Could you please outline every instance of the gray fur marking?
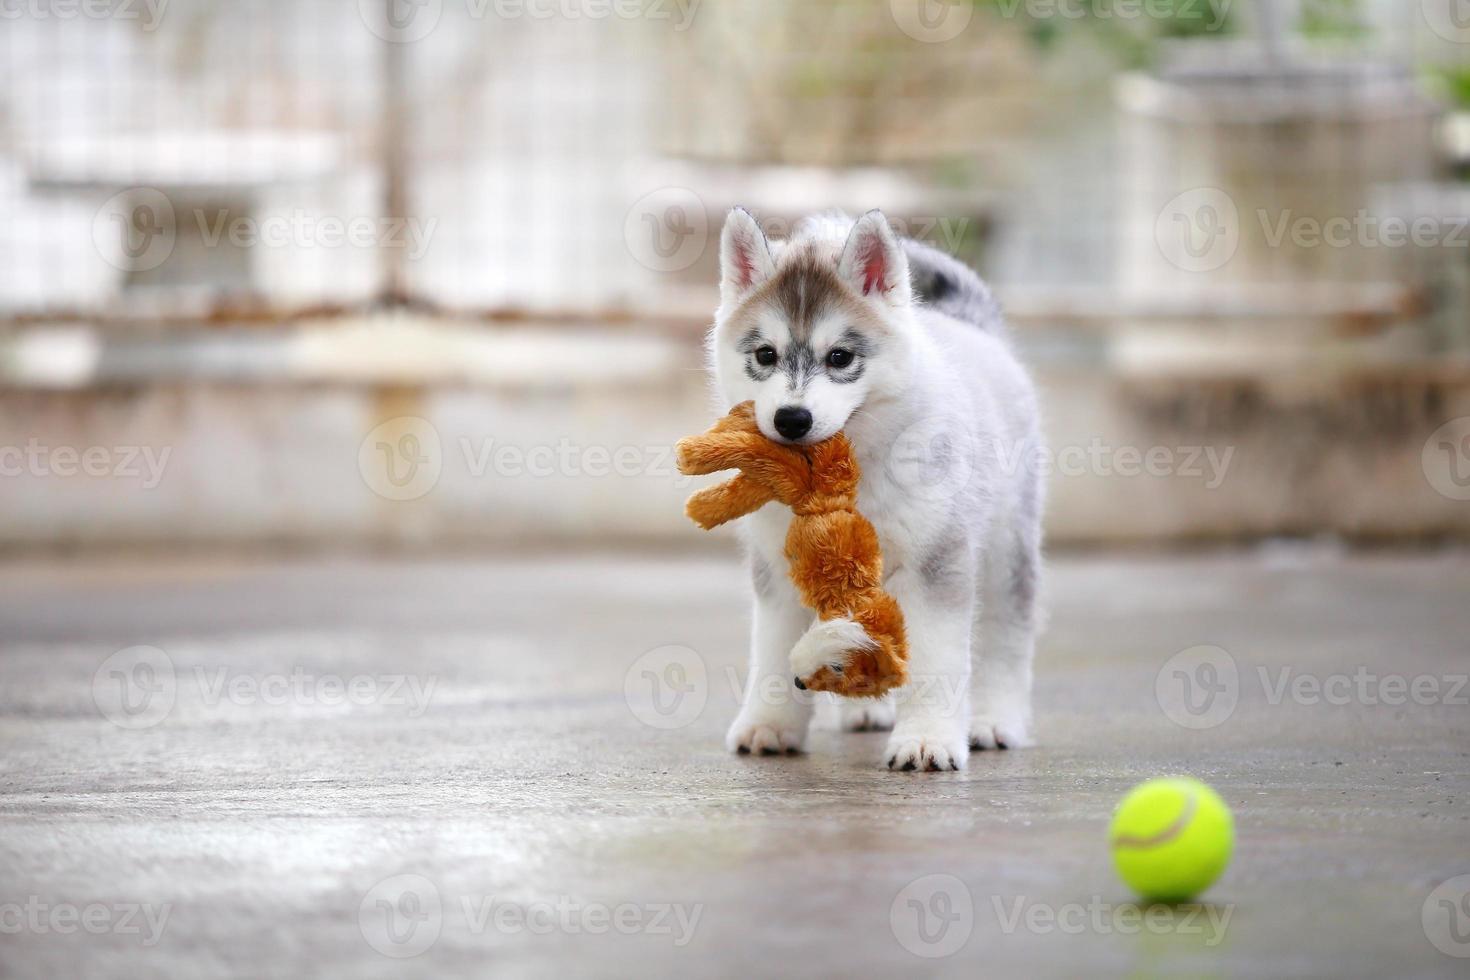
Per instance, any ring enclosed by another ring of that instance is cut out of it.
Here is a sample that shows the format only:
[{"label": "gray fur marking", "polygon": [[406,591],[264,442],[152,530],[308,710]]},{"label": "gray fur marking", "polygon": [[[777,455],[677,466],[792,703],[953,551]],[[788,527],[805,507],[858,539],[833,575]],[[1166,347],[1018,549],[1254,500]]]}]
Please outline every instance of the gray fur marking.
[{"label": "gray fur marking", "polygon": [[769,563],[752,551],[751,560],[752,581],[756,594],[767,597],[773,593],[773,571]]},{"label": "gray fur marking", "polygon": [[912,286],[919,297],[929,308],[956,319],[976,325],[989,332],[1003,332],[1004,324],[1001,308],[984,282],[968,266],[944,252],[924,243],[905,238],[902,243],[909,262]]}]

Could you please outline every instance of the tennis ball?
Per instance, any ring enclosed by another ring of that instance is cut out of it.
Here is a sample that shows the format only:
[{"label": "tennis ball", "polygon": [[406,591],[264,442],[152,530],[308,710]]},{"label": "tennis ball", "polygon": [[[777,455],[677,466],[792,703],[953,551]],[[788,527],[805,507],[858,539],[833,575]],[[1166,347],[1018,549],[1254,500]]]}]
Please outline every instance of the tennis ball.
[{"label": "tennis ball", "polygon": [[1228,807],[1212,788],[1194,778],[1158,778],[1138,785],[1125,796],[1115,812],[1110,829],[1110,840],[1115,866],[1121,878],[1143,898],[1160,902],[1182,902],[1194,898],[1216,881],[1231,859],[1234,838],[1233,817]]}]

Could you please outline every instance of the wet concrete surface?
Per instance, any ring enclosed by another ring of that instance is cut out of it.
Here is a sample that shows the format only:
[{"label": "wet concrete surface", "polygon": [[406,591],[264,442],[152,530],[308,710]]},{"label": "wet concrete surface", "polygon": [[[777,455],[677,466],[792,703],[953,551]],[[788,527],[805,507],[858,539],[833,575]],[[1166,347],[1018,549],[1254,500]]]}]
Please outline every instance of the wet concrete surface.
[{"label": "wet concrete surface", "polygon": [[[510,560],[12,561],[0,567],[0,972],[15,976],[422,975],[1465,976],[1469,961],[1470,847],[1470,562],[1464,554],[1358,557],[1288,552],[1216,557],[1055,558],[1050,623],[1038,665],[1038,748],[973,755],[968,773],[894,774],[880,768],[884,734],[818,731],[804,757],[734,758],[720,746],[743,672],[746,579],[733,557],[559,556]],[[1111,807],[1139,779],[1188,772],[1214,784],[1237,814],[1237,857],[1201,907],[1138,909],[1111,870],[1104,838]]]}]

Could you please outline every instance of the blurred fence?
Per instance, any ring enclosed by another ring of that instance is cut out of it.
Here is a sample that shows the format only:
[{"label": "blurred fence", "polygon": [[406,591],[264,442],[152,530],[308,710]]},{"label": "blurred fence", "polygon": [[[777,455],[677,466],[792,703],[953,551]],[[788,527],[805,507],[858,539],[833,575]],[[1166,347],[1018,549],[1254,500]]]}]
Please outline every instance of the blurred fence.
[{"label": "blurred fence", "polygon": [[[1462,91],[1470,31],[1451,0],[1261,3],[1196,0],[1151,4],[946,0],[514,0],[31,0],[6,9],[0,98],[0,316],[215,319],[392,302],[463,311],[698,309],[707,303],[715,264],[709,241],[725,207],[738,202],[757,207],[775,231],[812,207],[885,208],[909,231],[979,264],[1013,292],[1023,316],[1038,301],[1104,318],[1224,309],[1278,316],[1318,310],[1367,320],[1464,307],[1464,250],[1364,242],[1360,210],[1374,222],[1425,219],[1452,226],[1464,209],[1452,183],[1456,129],[1432,95]],[[1354,225],[1341,248],[1301,234],[1342,220]]]},{"label": "blurred fence", "polygon": [[[0,545],[145,541],[517,541],[527,536],[685,538],[678,483],[658,451],[706,415],[697,343],[715,302],[718,224],[728,206],[750,206],[774,237],[813,209],[883,209],[901,230],[975,263],[997,286],[1046,395],[1049,436],[1063,454],[1217,451],[1230,479],[1128,474],[1090,464],[1054,480],[1047,525],[1057,541],[1139,541],[1329,532],[1395,539],[1466,533],[1464,478],[1470,464],[1470,270],[1470,23],[1451,0],[0,0],[0,452],[42,460],[110,447],[151,447],[166,476],[146,487],[37,464],[1,484]],[[590,477],[582,468],[538,477],[486,468],[500,448],[558,451],[567,440],[589,452],[634,448],[638,472]],[[437,433],[430,487],[411,500],[379,481],[380,454],[421,422]]]}]

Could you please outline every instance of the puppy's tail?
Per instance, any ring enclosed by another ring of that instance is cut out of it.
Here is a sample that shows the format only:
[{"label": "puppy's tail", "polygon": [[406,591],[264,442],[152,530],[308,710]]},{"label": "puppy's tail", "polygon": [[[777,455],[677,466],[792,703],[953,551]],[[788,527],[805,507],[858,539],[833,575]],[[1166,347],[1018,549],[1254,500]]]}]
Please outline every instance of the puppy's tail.
[{"label": "puppy's tail", "polygon": [[925,305],[946,315],[975,325],[989,332],[1003,332],[1003,317],[1001,309],[988,287],[973,270],[947,253],[919,241],[904,239],[903,244],[909,263],[913,288]]}]

